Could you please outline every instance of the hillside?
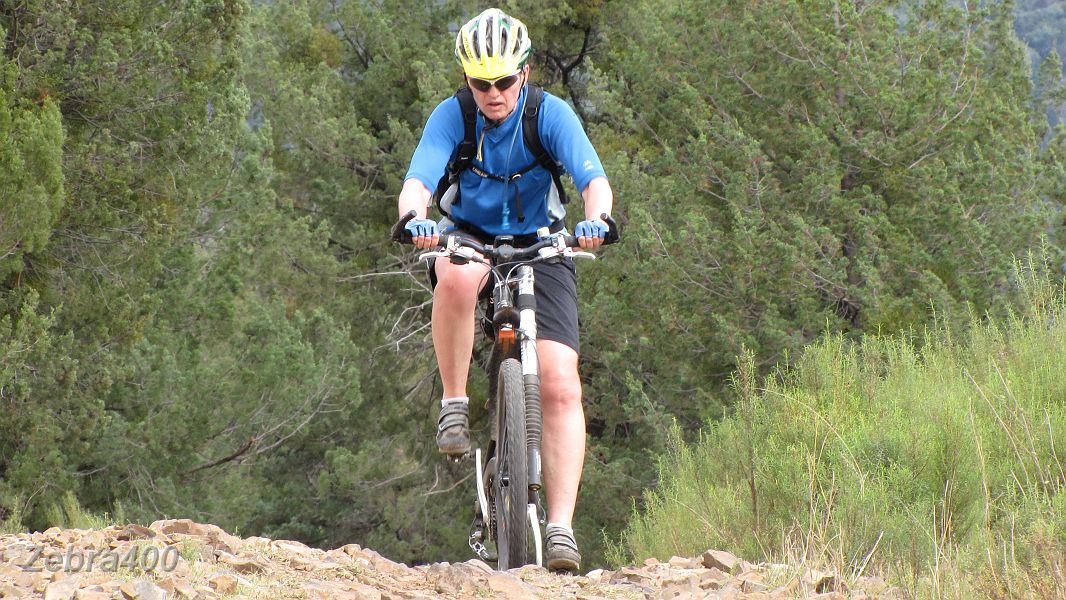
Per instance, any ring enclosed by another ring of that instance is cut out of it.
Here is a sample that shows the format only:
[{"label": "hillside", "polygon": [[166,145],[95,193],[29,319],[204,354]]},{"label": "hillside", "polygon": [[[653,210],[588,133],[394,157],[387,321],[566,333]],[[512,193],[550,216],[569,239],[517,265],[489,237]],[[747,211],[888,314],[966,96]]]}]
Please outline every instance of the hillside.
[{"label": "hillside", "polygon": [[239,538],[217,527],[186,520],[162,520],[148,526],[129,525],[90,530],[52,528],[44,532],[0,536],[0,598],[44,598],[48,600],[119,600],[295,598],[353,600],[440,598],[620,598],[722,598],[745,599],[822,598],[902,598],[879,579],[870,576],[846,583],[832,574],[780,565],[750,564],[727,553],[710,550],[695,558],[675,557],[665,564],[649,558],[643,565],[612,571],[595,570],[582,576],[554,575],[536,566],[500,573],[478,560],[407,567],[353,543],[327,552],[297,542],[256,537]]}]

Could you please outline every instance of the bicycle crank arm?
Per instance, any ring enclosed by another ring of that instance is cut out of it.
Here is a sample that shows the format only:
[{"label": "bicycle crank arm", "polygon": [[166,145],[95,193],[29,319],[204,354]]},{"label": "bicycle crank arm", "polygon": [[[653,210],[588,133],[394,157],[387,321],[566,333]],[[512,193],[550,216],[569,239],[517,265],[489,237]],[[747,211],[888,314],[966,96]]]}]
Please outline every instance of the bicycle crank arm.
[{"label": "bicycle crank arm", "polygon": [[489,511],[487,496],[485,491],[484,484],[483,470],[481,452],[481,448],[475,448],[476,482],[477,495],[482,517],[484,519],[492,519],[491,515]]}]

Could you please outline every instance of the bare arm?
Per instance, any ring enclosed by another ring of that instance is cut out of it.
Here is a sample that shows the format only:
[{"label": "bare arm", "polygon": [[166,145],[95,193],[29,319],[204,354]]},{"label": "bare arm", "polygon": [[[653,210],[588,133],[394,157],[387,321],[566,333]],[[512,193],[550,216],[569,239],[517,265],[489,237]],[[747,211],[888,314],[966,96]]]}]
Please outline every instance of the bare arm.
[{"label": "bare arm", "polygon": [[398,200],[398,210],[401,217],[405,215],[411,210],[415,210],[417,214],[416,218],[421,219],[426,218],[428,208],[432,194],[420,180],[412,178],[405,181]]}]

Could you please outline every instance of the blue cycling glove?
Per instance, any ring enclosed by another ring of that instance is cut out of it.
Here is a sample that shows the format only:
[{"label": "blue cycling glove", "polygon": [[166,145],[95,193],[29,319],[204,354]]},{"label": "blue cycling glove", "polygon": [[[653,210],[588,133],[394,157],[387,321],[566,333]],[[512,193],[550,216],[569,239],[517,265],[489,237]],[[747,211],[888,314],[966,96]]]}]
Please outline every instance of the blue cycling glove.
[{"label": "blue cycling glove", "polygon": [[412,238],[421,237],[431,237],[438,234],[437,223],[428,219],[415,219],[405,224],[405,230],[409,232]]},{"label": "blue cycling glove", "polygon": [[585,220],[578,223],[575,229],[575,237],[600,238],[604,238],[610,229],[604,221],[597,219],[593,220]]}]

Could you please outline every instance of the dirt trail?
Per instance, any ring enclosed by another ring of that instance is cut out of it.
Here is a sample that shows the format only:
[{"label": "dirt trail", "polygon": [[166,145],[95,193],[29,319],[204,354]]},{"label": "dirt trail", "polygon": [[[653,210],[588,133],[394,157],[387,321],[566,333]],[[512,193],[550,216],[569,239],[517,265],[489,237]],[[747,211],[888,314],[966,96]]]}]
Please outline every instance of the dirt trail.
[{"label": "dirt trail", "polygon": [[394,600],[449,598],[568,599],[715,598],[743,600],[879,598],[896,599],[904,596],[875,577],[845,582],[832,574],[778,565],[752,565],[724,552],[711,550],[696,558],[675,557],[665,563],[650,559],[641,565],[613,571],[598,570],[579,576],[556,575],[534,566],[500,573],[478,560],[407,567],[354,544],[328,551],[310,548],[298,542],[253,537],[240,539],[215,526],[184,520],[164,520],[147,527],[138,525],[116,526],[100,530],[52,529],[35,534],[0,535],[0,598],[43,598],[47,600],[281,599]]}]

